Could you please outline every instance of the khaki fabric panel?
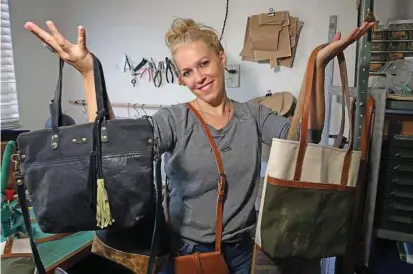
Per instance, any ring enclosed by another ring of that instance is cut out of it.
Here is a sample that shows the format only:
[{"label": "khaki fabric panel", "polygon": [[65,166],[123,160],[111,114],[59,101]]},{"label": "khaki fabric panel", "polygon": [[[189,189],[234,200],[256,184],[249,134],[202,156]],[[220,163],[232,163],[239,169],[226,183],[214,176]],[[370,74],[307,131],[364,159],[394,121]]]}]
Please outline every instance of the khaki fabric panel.
[{"label": "khaki fabric panel", "polygon": [[[317,144],[309,144],[307,146],[303,163],[301,181],[339,185],[342,173],[345,155],[347,150],[331,147],[327,147]],[[270,154],[271,164],[268,164],[269,176],[280,179],[293,180],[295,170],[299,145],[299,141],[277,139],[273,138]],[[355,187],[357,183],[358,174],[361,157],[361,151],[352,151],[352,155],[348,181],[348,186]],[[278,156],[283,154],[283,158]]]}]

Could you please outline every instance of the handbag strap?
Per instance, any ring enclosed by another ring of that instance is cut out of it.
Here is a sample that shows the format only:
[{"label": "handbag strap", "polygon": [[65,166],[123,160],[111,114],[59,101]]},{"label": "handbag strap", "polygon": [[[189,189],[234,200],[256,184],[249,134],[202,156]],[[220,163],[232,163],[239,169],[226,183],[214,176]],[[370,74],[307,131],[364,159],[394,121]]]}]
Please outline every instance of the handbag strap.
[{"label": "handbag strap", "polygon": [[[314,49],[310,56],[307,66],[304,82],[304,89],[300,92],[298,113],[302,112],[302,117],[301,121],[299,147],[297,158],[294,180],[299,181],[301,178],[303,162],[308,142],[309,112],[312,96],[316,92],[324,98],[324,82],[320,80],[324,71],[318,71],[316,67],[316,60],[318,52],[329,44],[323,44]],[[340,185],[347,185],[349,170],[351,161],[353,138],[353,119],[351,119],[350,100],[350,96],[348,84],[347,70],[344,53],[340,51],[337,55],[340,71],[340,75],[342,86],[342,92],[348,112],[349,120],[349,126],[348,147],[345,156]],[[289,138],[293,135],[294,127],[299,119],[295,118],[290,129]]]},{"label": "handbag strap", "polygon": [[156,201],[155,210],[155,217],[152,236],[151,246],[148,261],[147,270],[147,274],[153,274],[156,268],[156,262],[157,256],[160,252],[162,243],[162,229],[165,219],[162,204],[162,183],[161,164],[162,160],[161,156],[159,152],[159,147],[158,140],[155,140],[156,144],[155,155],[154,159],[155,163],[155,203]]},{"label": "handbag strap", "polygon": [[50,116],[51,114],[52,128],[53,132],[57,132],[58,131],[58,127],[62,125],[62,110],[61,106],[62,88],[63,72],[64,62],[63,60],[59,58],[59,72],[57,85],[55,91],[54,98],[51,105],[51,111]]},{"label": "handbag strap", "polygon": [[24,183],[22,174],[21,174],[19,165],[18,165],[15,176],[16,182],[16,188],[20,204],[22,211],[24,224],[27,231],[28,237],[29,235],[31,249],[33,254],[33,258],[38,274],[46,274],[46,271],[41,259],[40,255],[35,242],[32,227],[31,228],[30,214],[28,209],[27,200],[26,196]]},{"label": "handbag strap", "polygon": [[[101,62],[99,60],[92,52],[91,54],[93,62],[94,72],[94,76],[95,90],[97,106],[97,113],[105,116],[105,120],[109,119],[109,114],[107,110],[108,98],[104,76]],[[51,108],[52,131],[57,134],[59,126],[62,126],[62,88],[64,61],[59,58],[59,72],[57,84],[55,91],[54,98],[52,101]]]},{"label": "handbag strap", "polygon": [[223,203],[225,191],[226,177],[224,173],[223,162],[218,148],[204,120],[200,114],[190,103],[186,103],[187,107],[192,111],[198,120],[208,139],[211,148],[213,152],[217,167],[219,175],[218,187],[217,194],[216,217],[216,232],[215,251],[221,252],[221,247],[223,224]]}]

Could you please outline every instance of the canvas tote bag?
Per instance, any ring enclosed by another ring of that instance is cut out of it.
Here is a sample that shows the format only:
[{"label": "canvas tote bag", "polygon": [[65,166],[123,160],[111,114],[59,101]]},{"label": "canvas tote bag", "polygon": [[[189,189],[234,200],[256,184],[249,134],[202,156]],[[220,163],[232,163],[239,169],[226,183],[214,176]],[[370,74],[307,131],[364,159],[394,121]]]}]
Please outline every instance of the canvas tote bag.
[{"label": "canvas tote bag", "polygon": [[[361,152],[352,150],[353,136],[353,121],[349,118],[349,144],[345,149],[308,143],[309,113],[310,103],[316,88],[317,73],[325,73],[316,69],[316,60],[317,54],[326,44],[316,47],[309,59],[306,72],[302,110],[302,116],[299,141],[291,140],[273,139],[263,190],[255,238],[256,248],[271,258],[289,258],[293,257],[307,259],[330,257],[345,254],[350,237],[351,218],[352,206],[355,200],[355,193],[361,156]],[[344,55],[341,51],[338,56],[343,93],[349,116],[350,100]]]}]

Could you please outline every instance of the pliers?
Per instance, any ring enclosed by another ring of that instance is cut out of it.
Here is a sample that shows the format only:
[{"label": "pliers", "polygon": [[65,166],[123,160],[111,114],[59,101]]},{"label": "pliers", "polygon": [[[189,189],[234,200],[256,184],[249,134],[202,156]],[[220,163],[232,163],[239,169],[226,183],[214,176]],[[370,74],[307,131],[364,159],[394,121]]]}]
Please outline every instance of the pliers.
[{"label": "pliers", "polygon": [[153,77],[154,67],[153,68],[153,63],[149,62],[147,67],[140,73],[140,77],[141,79],[146,72],[149,74],[149,81],[152,81]]},{"label": "pliers", "polygon": [[167,83],[174,83],[174,73],[177,78],[178,78],[178,73],[176,69],[176,68],[171,60],[167,57],[165,57],[166,70],[165,73]]},{"label": "pliers", "polygon": [[155,74],[153,78],[153,80],[155,87],[160,87],[162,84],[162,70],[164,70],[164,63],[163,61],[159,61],[158,65],[159,66],[155,67]]}]

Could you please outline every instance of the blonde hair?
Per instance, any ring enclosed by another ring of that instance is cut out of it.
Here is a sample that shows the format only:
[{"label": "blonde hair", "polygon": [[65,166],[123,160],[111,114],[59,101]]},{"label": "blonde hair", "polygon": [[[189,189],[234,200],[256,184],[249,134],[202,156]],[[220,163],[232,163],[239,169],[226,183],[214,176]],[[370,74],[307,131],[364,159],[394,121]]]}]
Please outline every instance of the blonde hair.
[{"label": "blonde hair", "polygon": [[210,48],[218,54],[224,50],[217,33],[216,30],[211,27],[196,22],[192,19],[186,18],[176,18],[172,23],[170,28],[165,35],[165,42],[168,48],[170,49],[172,56],[175,54],[177,47],[185,43],[199,41],[205,42],[208,46]]}]

